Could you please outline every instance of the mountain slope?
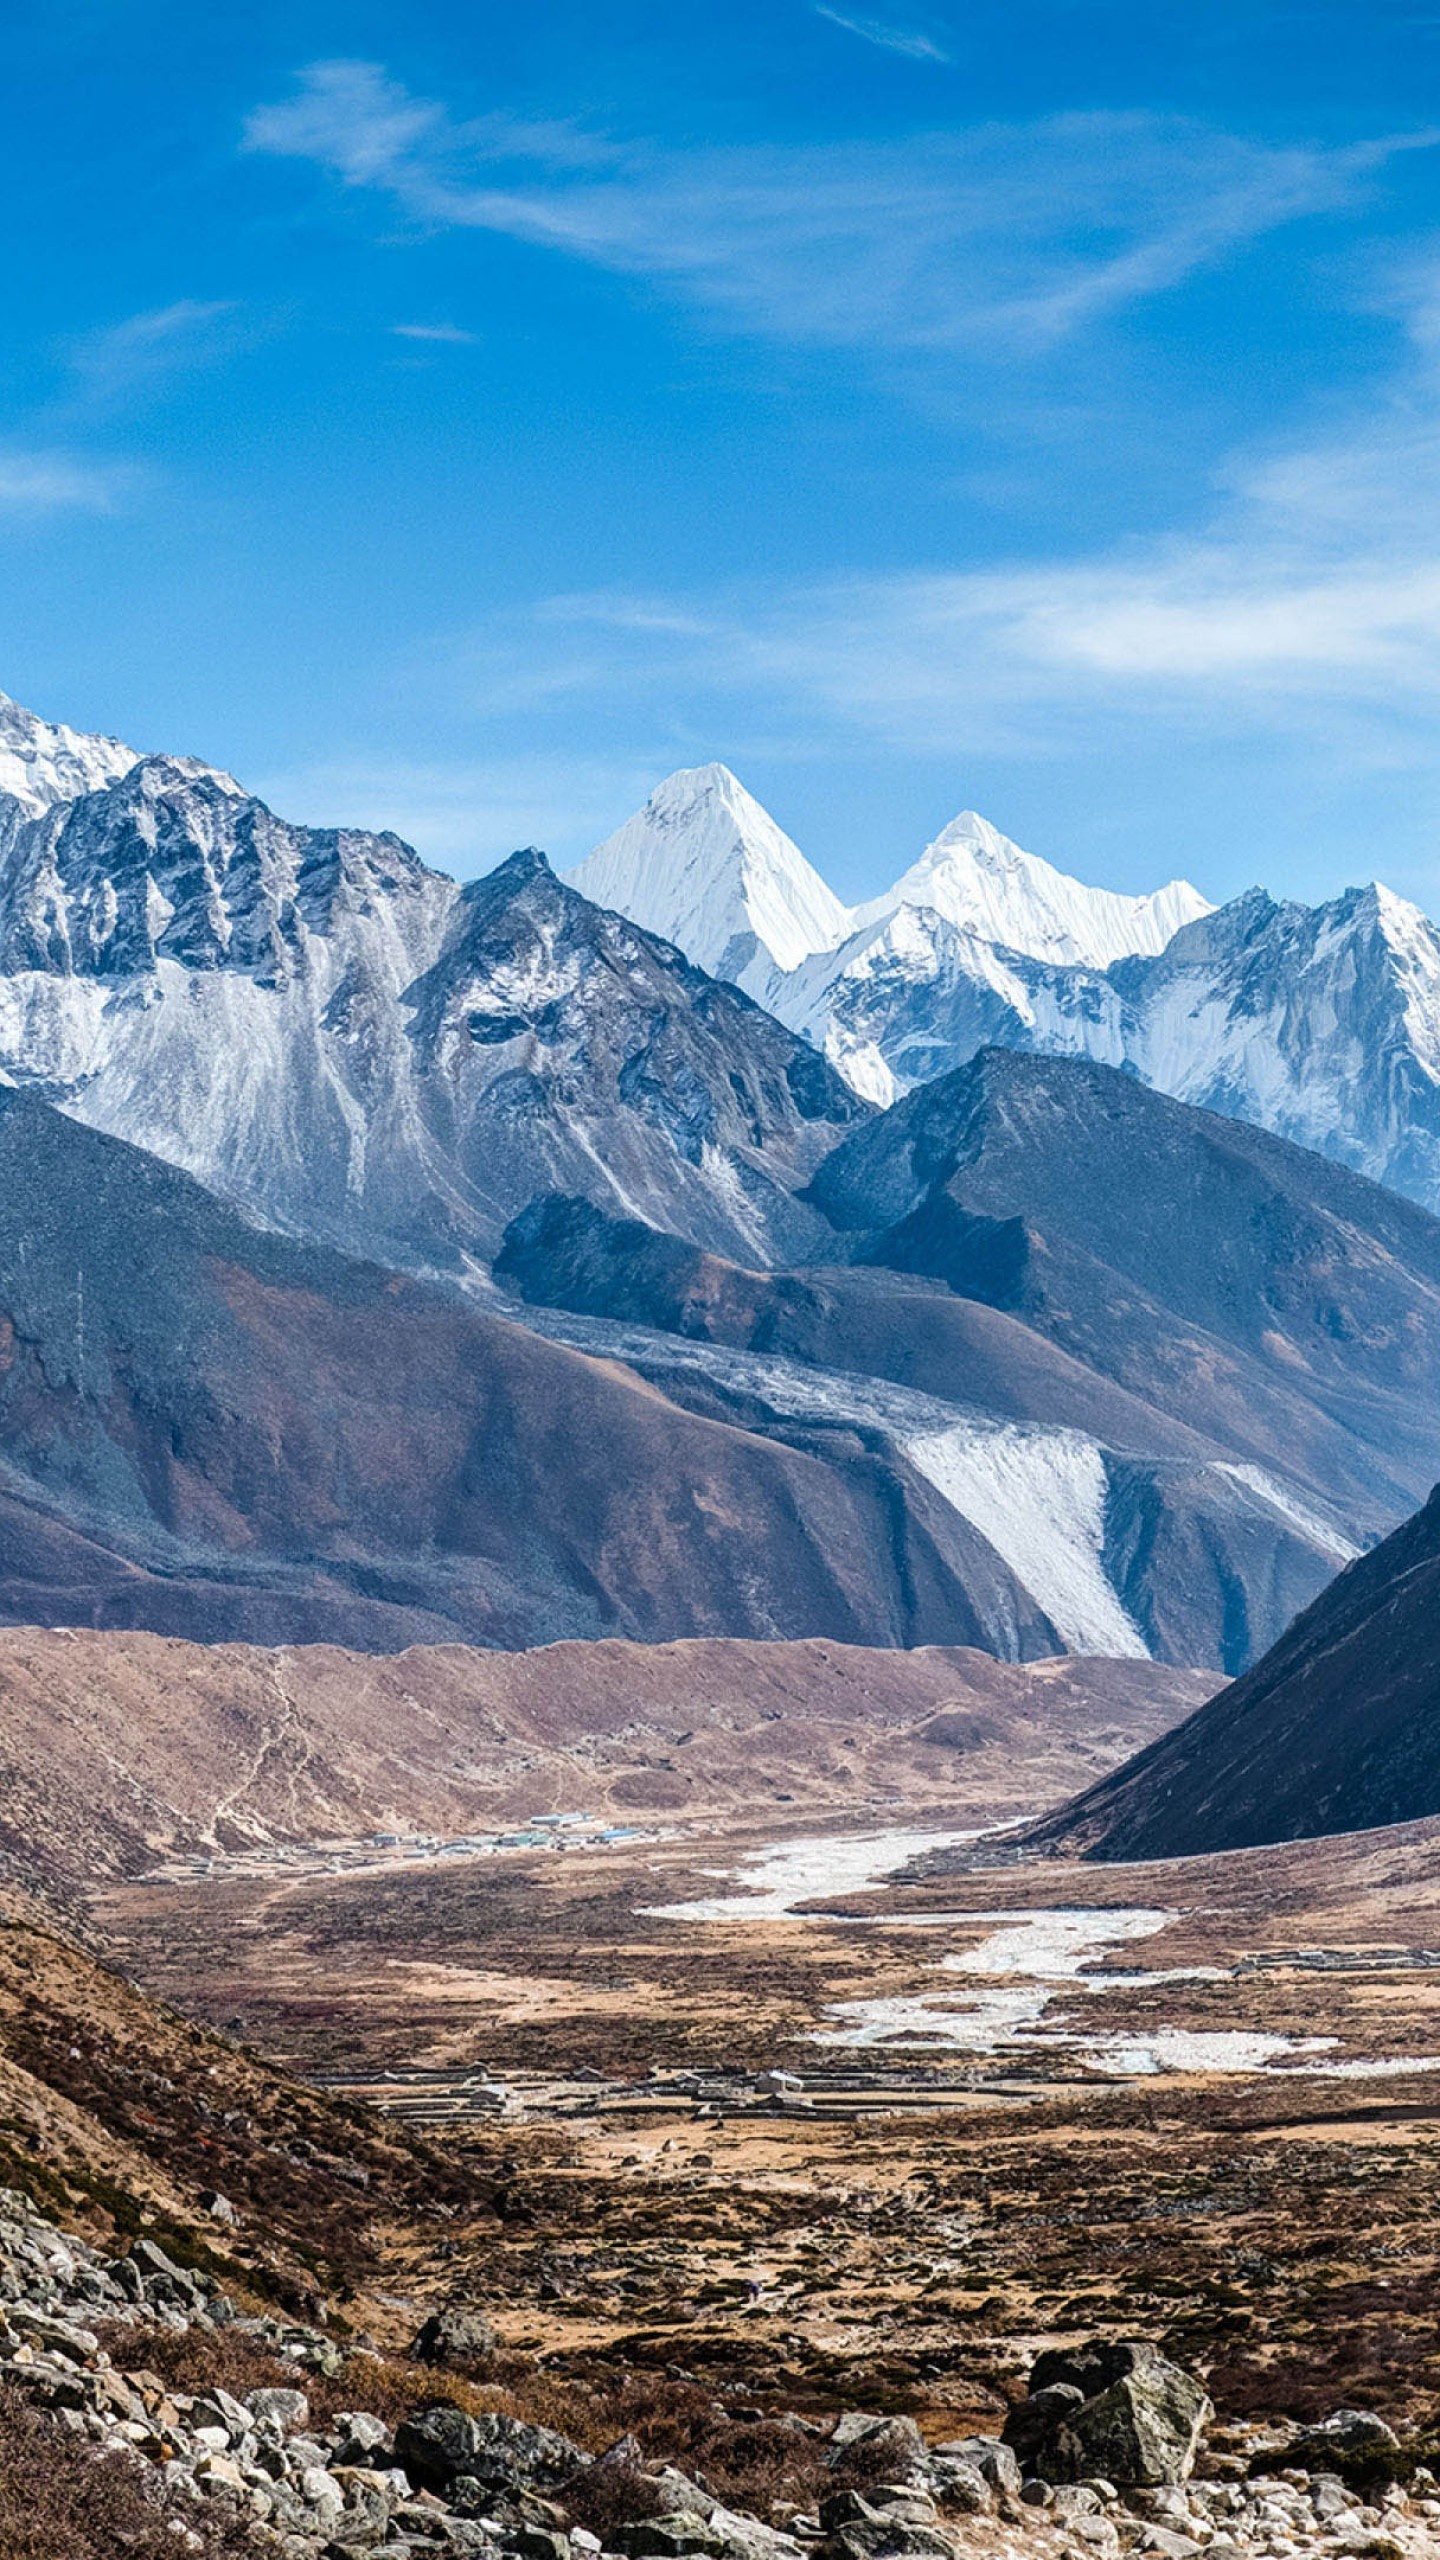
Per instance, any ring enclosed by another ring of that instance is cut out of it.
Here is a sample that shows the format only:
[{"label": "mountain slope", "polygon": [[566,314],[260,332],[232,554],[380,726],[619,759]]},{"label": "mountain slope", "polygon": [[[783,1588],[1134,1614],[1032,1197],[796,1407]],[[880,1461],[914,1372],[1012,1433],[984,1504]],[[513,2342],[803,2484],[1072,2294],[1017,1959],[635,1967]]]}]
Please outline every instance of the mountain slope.
[{"label": "mountain slope", "polygon": [[933,1282],[873,1270],[748,1273],[574,1200],[538,1203],[513,1224],[495,1269],[531,1303],[532,1321],[557,1338],[624,1360],[688,1408],[815,1452],[848,1431],[919,1472],[995,1549],[1044,1610],[1062,1642],[1078,1651],[1238,1669],[1272,1638],[1349,1551],[1342,1534],[1265,1469],[1237,1467],[1223,1449],[1117,1388],[1003,1312],[952,1296]]},{"label": "mountain slope", "polygon": [[725,766],[715,764],[671,775],[641,809],[570,874],[571,885],[599,905],[613,908],[678,945],[699,966],[756,994],[770,967],[788,972],[812,952],[836,945],[850,928],[850,915],[798,849]]},{"label": "mountain slope", "polygon": [[1374,884],[1312,909],[1252,893],[1184,930],[1156,961],[1128,964],[1112,972],[1118,1005],[1110,1027],[1088,1008],[1076,1007],[1046,1045],[1111,1047],[1147,1081],[1186,1099],[1252,1119],[1434,1206],[1440,1199],[1440,934],[1418,908]]},{"label": "mountain slope", "polygon": [[1429,1480],[1440,1419],[1440,1221],[1375,1184],[1238,1121],[1186,1107],[1106,1068],[994,1049],[921,1089],[853,1134],[822,1165],[809,1194],[862,1260],[931,1277],[1012,1314],[1084,1363],[1231,1451],[1311,1490],[1362,1532],[1386,1529]]},{"label": "mountain slope", "polygon": [[15,1091],[0,1094],[0,1618],[151,1627],[206,1638],[345,1642],[384,1649],[437,1636],[514,1646],[569,1636],[821,1635],[858,1643],[962,1642],[1016,1658],[1060,1649],[1045,1613],[991,1546],[902,1458],[853,1431],[801,1449],[678,1406],[625,1370],[581,1356],[456,1295],[257,1229],[182,1174]]},{"label": "mountain slope", "polygon": [[833,1226],[826,1258],[787,1272],[747,1268],[572,1195],[537,1200],[511,1224],[494,1269],[551,1333],[640,1367],[673,1400],[807,1447],[818,1430],[864,1427],[907,1456],[1005,1557],[1070,1645],[1244,1669],[1357,1548],[1386,1532],[1428,1483],[1440,1430],[1440,1224],[1410,1203],[1266,1134],[1177,1103],[1091,1064],[991,1051],[863,1125],[825,1159],[809,1194]]},{"label": "mountain slope", "polygon": [[562,1181],[627,1208],[648,1206],[717,1248],[764,1256],[801,1249],[810,1222],[792,1202],[829,1142],[865,1108],[805,1043],[662,943],[562,886],[533,852],[462,888],[427,869],[396,837],[288,826],[226,776],[185,759],[137,759],[104,787],[55,801],[15,825],[0,864],[0,1073],[34,1084],[77,1116],[179,1164],[273,1223],[404,1264],[458,1268],[489,1253],[508,1218],[538,1190]]},{"label": "mountain slope", "polygon": [[1440,1812],[1440,1492],[1438,1487],[1426,1504],[1382,1545],[1341,1573],[1252,1670],[1179,1727],[1040,1827],[1034,1838],[1061,1853],[1125,1860],[1175,1857],[1404,1822]]},{"label": "mountain slope", "polygon": [[1006,1814],[1057,1801],[1189,1712],[1215,1685],[1206,1674],[1133,1662],[1067,1659],[1016,1666],[964,1648],[870,1649],[819,1640],[791,1643],[712,1639],[646,1646],[617,1640],[552,1645],[519,1654],[443,1644],[372,1656],[318,1644],[273,1651],[242,1644],[198,1645],[147,1633],[0,1627],[0,1863],[39,1890],[62,1894],[151,1870],[163,1859],[332,1840],[367,1841],[376,1830],[450,1837],[527,1822],[537,1810],[589,1811],[621,1821],[683,1809],[696,1818],[750,1818],[760,1797],[833,1812],[837,1803],[891,1801],[941,1810],[959,1783],[970,1803]]}]

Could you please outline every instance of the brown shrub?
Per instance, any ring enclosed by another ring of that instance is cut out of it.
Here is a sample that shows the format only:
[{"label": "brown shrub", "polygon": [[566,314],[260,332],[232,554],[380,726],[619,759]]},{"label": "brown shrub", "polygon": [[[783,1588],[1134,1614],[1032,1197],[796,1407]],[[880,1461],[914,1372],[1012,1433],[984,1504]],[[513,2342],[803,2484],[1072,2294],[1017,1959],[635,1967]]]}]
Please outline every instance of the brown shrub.
[{"label": "brown shrub", "polygon": [[239,2399],[252,2389],[277,2385],[309,2387],[311,2378],[251,2336],[222,2327],[210,2332],[194,2327],[181,2331],[150,2323],[135,2327],[121,2322],[96,2322],[95,2334],[115,2365],[122,2371],[150,2371],[172,2389],[196,2395],[220,2387]]},{"label": "brown shrub", "polygon": [[798,2505],[813,2504],[828,2483],[822,2442],[781,2418],[761,2415],[739,2420],[698,2383],[673,2376],[632,2373],[611,2381],[591,2405],[591,2438],[598,2423],[610,2439],[630,2434],[639,2448],[640,2467],[672,2465],[699,2480],[724,2503],[764,2515],[778,2499]]},{"label": "brown shrub", "polygon": [[608,2548],[616,2528],[653,2517],[660,2511],[660,2501],[639,2449],[597,2463],[566,2486],[563,2504],[571,2526],[582,2526],[597,2535]]},{"label": "brown shrub", "polygon": [[[89,2442],[39,2416],[11,2389],[0,2385],[0,2560],[121,2560],[175,2560],[178,2544],[152,2480],[142,2465],[119,2455],[99,2455]],[[185,2518],[202,2537],[207,2560],[254,2560],[255,2542],[238,2520],[186,2506]]]}]

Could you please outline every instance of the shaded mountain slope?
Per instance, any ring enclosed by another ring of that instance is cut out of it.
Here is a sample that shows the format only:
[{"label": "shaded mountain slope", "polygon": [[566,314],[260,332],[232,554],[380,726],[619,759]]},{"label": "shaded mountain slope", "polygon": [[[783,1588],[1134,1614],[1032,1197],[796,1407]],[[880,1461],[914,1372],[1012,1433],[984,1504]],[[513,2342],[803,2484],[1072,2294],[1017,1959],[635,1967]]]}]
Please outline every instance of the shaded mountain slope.
[{"label": "shaded mountain slope", "polygon": [[865,1123],[826,1157],[808,1197],[832,1219],[828,1261],[786,1271],[749,1269],[576,1196],[543,1196],[511,1223],[494,1268],[551,1332],[638,1365],[672,1400],[809,1448],[824,1428],[864,1422],[889,1436],[1007,1558],[1071,1644],[1245,1671],[1355,1551],[1388,1531],[1431,1480],[1440,1439],[1440,1221],[1375,1184],[1244,1124],[1178,1104],[1107,1068],[993,1050]]},{"label": "shaded mountain slope", "polygon": [[763,1354],[777,1354],[815,1367],[883,1378],[937,1397],[949,1397],[1005,1419],[1058,1423],[1160,1453],[1202,1461],[1214,1452],[1202,1436],[1112,1384],[1014,1317],[925,1277],[835,1265],[780,1272],[745,1269],[637,1220],[613,1218],[587,1199],[545,1194],[510,1224],[494,1265],[495,1277],[531,1304],[555,1306]]},{"label": "shaded mountain slope", "polygon": [[1364,1178],[1242,1123],[1176,1103],[1105,1067],[987,1049],[968,1066],[923,1088],[847,1139],[821,1166],[810,1195],[847,1237],[855,1259],[927,1275],[1010,1313],[1092,1368],[1241,1457],[1275,1469],[1334,1505],[1361,1535],[1388,1527],[1431,1481],[1440,1433],[1440,1220]]},{"label": "shaded mountain slope", "polygon": [[[64,1934],[29,1895],[0,1891],[0,2186],[17,2188],[102,2250],[123,2253],[141,2233],[252,2302],[302,2314],[318,2310],[321,2291],[344,2303],[349,2325],[393,2333],[400,2324],[382,2297],[400,2251],[425,2252],[461,2224],[488,2241],[497,2231],[493,2185],[484,2172],[370,2110],[331,2100],[173,2012]],[[218,2226],[205,2207],[218,2190],[235,2206],[235,2223]]]},{"label": "shaded mountain slope", "polygon": [[1033,1836],[1058,1852],[1108,1860],[1169,1858],[1404,1822],[1440,1812],[1440,1491],[1439,1486],[1426,1505],[1385,1542],[1340,1575],[1254,1668],[1171,1733],[1080,1798]]},{"label": "shaded mountain slope", "polygon": [[84,1128],[25,1092],[0,1093],[0,1615],[280,1641],[326,1638],[382,1648],[452,1634],[510,1645],[569,1635],[825,1635],[859,1643],[966,1642],[1012,1656],[1057,1651],[1056,1631],[1008,1566],[916,1471],[854,1431],[808,1453],[676,1408],[643,1382],[421,1283],[259,1230],[171,1167]]}]

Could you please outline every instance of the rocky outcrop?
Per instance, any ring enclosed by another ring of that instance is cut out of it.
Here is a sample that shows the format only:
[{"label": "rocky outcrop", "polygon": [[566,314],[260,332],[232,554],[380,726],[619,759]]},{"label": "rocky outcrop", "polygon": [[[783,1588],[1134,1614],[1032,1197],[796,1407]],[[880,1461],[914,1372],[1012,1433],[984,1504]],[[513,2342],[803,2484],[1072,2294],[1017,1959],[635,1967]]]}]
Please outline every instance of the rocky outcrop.
[{"label": "rocky outcrop", "polygon": [[1208,2397],[1194,2379],[1146,2343],[1097,2340],[1083,2348],[1047,2353],[1033,2367],[1029,2396],[1008,2418],[1003,2437],[1031,2473],[1052,2483],[1077,2483],[1100,2476],[1127,2487],[1172,2487],[1190,2477],[1205,2425],[1215,2415]]},{"label": "rocky outcrop", "polygon": [[422,2324],[410,2351],[416,2362],[464,2372],[483,2366],[494,2354],[496,2343],[495,2329],[483,2313],[469,2306],[447,2305],[430,2314]]}]

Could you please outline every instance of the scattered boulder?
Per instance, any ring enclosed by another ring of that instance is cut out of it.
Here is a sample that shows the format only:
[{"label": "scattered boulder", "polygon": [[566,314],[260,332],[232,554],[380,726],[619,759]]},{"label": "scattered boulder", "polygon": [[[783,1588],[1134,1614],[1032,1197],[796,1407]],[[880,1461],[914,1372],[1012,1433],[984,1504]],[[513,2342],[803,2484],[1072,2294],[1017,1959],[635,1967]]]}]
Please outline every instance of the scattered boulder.
[{"label": "scattered boulder", "polygon": [[956,2461],[966,2463],[977,2471],[990,2488],[998,2494],[1018,2496],[1023,2482],[1021,2468],[1012,2445],[1001,2439],[982,2435],[940,2443],[931,2450],[931,2471],[938,2481],[943,2480],[945,2466]]},{"label": "scattered boulder", "polygon": [[871,2412],[847,2412],[838,2420],[829,2440],[826,2461],[837,2481],[862,2485],[867,2482],[913,2483],[923,2485],[928,2475],[928,2453],[916,2422],[906,2417],[890,2417]]},{"label": "scattered boulder", "polygon": [[409,2349],[413,2359],[433,2367],[465,2371],[485,2362],[493,2355],[497,2344],[496,2334],[487,2316],[473,2308],[453,2305],[434,2310],[424,2321]]},{"label": "scattered boulder", "polygon": [[1002,2431],[1002,2443],[1013,2451],[1022,2473],[1035,2473],[1040,2454],[1056,2432],[1063,2419],[1083,2405],[1085,2395],[1074,2383],[1058,2382],[1034,2385],[1033,2380],[1029,2396],[1009,2413]]},{"label": "scattered boulder", "polygon": [[1344,2408],[1300,2435],[1285,2453],[1285,2465],[1317,2474],[1332,2474],[1351,2490],[1377,2487],[1409,2475],[1414,2458],[1406,2459],[1395,2432],[1374,2412]]},{"label": "scattered boulder", "polygon": [[278,2431],[286,2433],[304,2427],[309,2419],[309,2402],[305,2393],[298,2389],[277,2386],[252,2390],[246,2397],[245,2406],[254,2420],[268,2423]]},{"label": "scattered boulder", "polygon": [[1054,2483],[1081,2483],[1099,2477],[1121,2486],[1154,2486],[1177,2483],[1189,2478],[1204,2428],[1215,2412],[1201,2385],[1147,2342],[1096,2340],[1076,2349],[1047,2352],[1032,2369],[1030,2394],[1008,2417],[1003,2436],[1026,2472]]},{"label": "scattered boulder", "polygon": [[[992,2484],[975,2463],[963,2457],[932,2455],[929,2466],[931,2482],[937,2495],[946,2507],[961,2513],[976,2514],[988,2512],[992,2504]],[[1017,2465],[1015,2486],[1018,2490],[1019,2478]]]},{"label": "scattered boulder", "polygon": [[705,2518],[693,2512],[676,2511],[616,2527],[613,2536],[614,2546],[630,2560],[686,2560],[686,2555],[718,2555],[726,2549],[723,2535]]},{"label": "scattered boulder", "polygon": [[395,2431],[394,2451],[397,2464],[418,2487],[443,2495],[464,2474],[490,2491],[541,2490],[559,2485],[588,2463],[581,2449],[559,2433],[493,2412],[471,2416],[450,2405],[438,2403],[404,2419]]}]

